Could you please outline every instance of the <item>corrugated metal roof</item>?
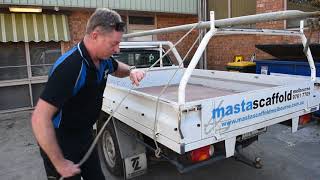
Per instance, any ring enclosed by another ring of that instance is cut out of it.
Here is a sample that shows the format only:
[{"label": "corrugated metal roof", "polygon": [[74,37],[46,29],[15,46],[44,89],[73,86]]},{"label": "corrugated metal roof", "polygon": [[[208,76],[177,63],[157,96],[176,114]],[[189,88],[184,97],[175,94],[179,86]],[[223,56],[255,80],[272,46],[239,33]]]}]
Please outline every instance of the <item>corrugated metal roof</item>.
[{"label": "corrugated metal roof", "polygon": [[122,10],[144,11],[155,12],[179,13],[184,14],[197,14],[197,0],[0,0],[0,4],[21,5],[43,6],[47,6],[70,7],[93,8],[107,7],[111,9]]}]

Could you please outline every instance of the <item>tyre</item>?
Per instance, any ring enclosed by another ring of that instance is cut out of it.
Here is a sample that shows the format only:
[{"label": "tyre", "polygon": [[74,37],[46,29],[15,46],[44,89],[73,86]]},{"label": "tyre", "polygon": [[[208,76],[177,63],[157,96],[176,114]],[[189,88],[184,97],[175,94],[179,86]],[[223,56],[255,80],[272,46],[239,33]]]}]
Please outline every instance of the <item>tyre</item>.
[{"label": "tyre", "polygon": [[[111,119],[104,130],[99,140],[98,147],[99,152],[100,160],[102,164],[102,170],[106,172],[105,166],[111,174],[115,176],[123,176],[123,160],[122,160],[116,135],[113,124],[112,119]],[[102,114],[104,115],[101,115],[97,123],[97,127],[98,133],[108,118],[109,116],[106,114]]]}]

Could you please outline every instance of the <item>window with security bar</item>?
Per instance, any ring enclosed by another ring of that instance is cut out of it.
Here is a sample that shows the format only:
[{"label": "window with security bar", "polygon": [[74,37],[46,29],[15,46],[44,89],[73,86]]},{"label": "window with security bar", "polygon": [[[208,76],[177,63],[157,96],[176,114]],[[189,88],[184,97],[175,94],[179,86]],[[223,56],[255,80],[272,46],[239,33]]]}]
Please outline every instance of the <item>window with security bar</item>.
[{"label": "window with security bar", "polygon": [[22,79],[28,78],[27,67],[26,56],[25,47],[24,43],[0,43],[0,81]]},{"label": "window with security bar", "polygon": [[[210,16],[209,13],[211,11],[215,11],[215,18],[218,19],[223,19],[236,17],[250,15],[256,14],[256,0],[208,0],[207,3],[208,4],[207,13],[208,21]],[[254,23],[253,25],[239,26],[235,27],[238,28],[251,28],[255,27]]]},{"label": "window with security bar", "polygon": [[[155,19],[154,15],[150,14],[148,16],[148,14],[146,15],[140,15],[128,16],[128,33],[132,33],[144,31],[148,30],[155,29],[156,25],[155,24]],[[151,35],[149,36],[137,37],[127,39],[130,41],[149,41],[156,40],[156,35]]]},{"label": "window with security bar", "polygon": [[30,44],[29,42],[30,51],[31,71],[32,77],[39,76],[47,76],[50,69],[54,62],[61,56],[61,52],[60,43],[50,42],[42,42],[34,43],[36,42],[31,42]]},{"label": "window with security bar", "polygon": [[61,49],[60,42],[54,42],[49,42],[4,42],[0,43],[0,111],[7,111],[12,109],[27,108],[34,107],[45,85],[47,78],[47,76],[53,64],[61,55]]}]

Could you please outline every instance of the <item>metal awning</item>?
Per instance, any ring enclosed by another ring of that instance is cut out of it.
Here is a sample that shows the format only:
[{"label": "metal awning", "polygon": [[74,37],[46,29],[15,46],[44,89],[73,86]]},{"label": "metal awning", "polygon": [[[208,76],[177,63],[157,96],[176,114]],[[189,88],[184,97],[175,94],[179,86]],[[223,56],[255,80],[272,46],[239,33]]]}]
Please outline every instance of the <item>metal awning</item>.
[{"label": "metal awning", "polygon": [[17,42],[21,41],[26,42],[35,41],[33,42],[46,41],[44,42],[53,41],[70,41],[70,36],[67,19],[66,15],[48,14],[40,14],[18,13],[14,13],[8,14],[0,13],[0,31],[1,29],[0,38],[0,42]]}]

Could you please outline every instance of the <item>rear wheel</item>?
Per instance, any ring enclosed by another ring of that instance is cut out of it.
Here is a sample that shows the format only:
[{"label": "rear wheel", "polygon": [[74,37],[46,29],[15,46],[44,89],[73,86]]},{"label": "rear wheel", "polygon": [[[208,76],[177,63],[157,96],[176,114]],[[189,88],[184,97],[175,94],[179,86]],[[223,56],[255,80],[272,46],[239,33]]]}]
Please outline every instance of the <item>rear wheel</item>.
[{"label": "rear wheel", "polygon": [[[99,154],[101,162],[109,171],[112,174],[116,176],[122,176],[123,174],[123,162],[121,156],[117,139],[112,120],[110,120],[103,132],[99,140],[98,146],[99,150]],[[104,114],[99,119],[97,123],[97,127],[98,131],[99,132],[102,127],[107,119],[108,119],[108,115]],[[105,168],[101,168],[104,170],[105,172]]]}]

